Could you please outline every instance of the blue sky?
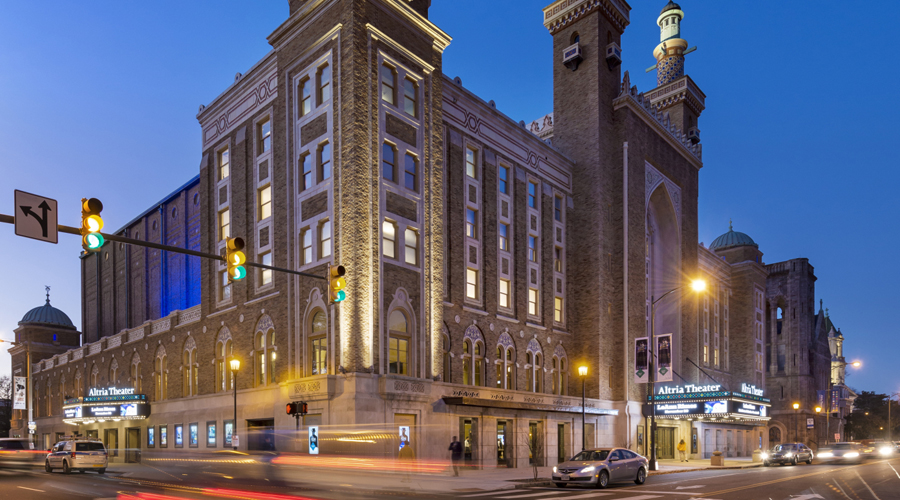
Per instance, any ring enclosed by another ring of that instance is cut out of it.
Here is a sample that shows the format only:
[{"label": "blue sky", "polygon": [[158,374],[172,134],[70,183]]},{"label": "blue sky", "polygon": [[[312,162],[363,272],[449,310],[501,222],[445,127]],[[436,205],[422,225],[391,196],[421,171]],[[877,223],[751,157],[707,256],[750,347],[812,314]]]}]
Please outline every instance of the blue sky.
[{"label": "blue sky", "polygon": [[[900,343],[892,316],[899,273],[892,250],[898,245],[896,188],[900,164],[892,143],[900,108],[891,93],[900,75],[890,53],[900,4],[889,0],[862,3],[757,1],[752,4],[711,0],[684,0],[683,36],[699,50],[687,56],[686,70],[707,95],[707,108],[700,120],[705,164],[700,176],[700,240],[707,243],[727,230],[729,218],[760,245],[766,263],[806,256],[817,269],[817,292],[846,338],[845,355],[865,363],[847,382],[860,390],[900,391],[900,377],[892,369]],[[113,231],[197,174],[201,154],[200,131],[195,116],[199,105],[209,102],[271,49],[265,39],[287,16],[287,1],[163,0],[156,2],[86,1],[10,2],[0,20],[0,197],[0,214],[12,210],[12,189],[21,189],[59,199],[61,224],[78,225],[80,197],[98,197],[104,202],[106,227]],[[444,73],[462,78],[462,84],[516,120],[529,121],[552,111],[552,39],[541,23],[544,0],[433,0],[430,18],[455,39],[444,54]],[[44,302],[43,285],[52,285],[51,300],[80,326],[80,282],[78,237],[61,234],[58,246],[14,237],[12,226],[1,225],[0,262],[7,264],[0,296],[0,338],[10,339],[21,315]],[[657,16],[665,1],[632,0],[631,23],[623,37],[623,68],[642,92],[655,86],[655,76],[643,71],[654,63],[652,50],[658,41]],[[7,354],[0,355],[0,373],[9,373]]]}]

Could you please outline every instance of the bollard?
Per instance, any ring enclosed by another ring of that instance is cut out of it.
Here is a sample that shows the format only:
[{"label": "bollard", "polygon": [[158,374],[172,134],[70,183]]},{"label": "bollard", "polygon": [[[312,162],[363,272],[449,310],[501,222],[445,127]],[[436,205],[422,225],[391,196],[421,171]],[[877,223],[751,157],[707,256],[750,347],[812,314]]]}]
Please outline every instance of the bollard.
[{"label": "bollard", "polygon": [[711,458],[711,465],[714,466],[724,466],[724,459],[722,456],[722,452],[717,450],[713,452],[713,456]]}]

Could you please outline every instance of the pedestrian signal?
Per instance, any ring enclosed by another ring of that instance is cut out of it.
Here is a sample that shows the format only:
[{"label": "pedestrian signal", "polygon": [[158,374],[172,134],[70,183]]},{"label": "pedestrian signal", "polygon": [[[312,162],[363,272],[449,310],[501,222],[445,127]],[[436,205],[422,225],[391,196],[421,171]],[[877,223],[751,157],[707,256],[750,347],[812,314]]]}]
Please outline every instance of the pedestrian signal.
[{"label": "pedestrian signal", "polygon": [[235,281],[243,279],[246,275],[246,270],[243,265],[246,261],[246,256],[242,250],[244,246],[243,238],[237,237],[235,238],[227,238],[226,247],[226,257],[227,273],[230,279]]},{"label": "pedestrian signal", "polygon": [[345,273],[345,267],[338,265],[336,266],[329,266],[329,272],[330,292],[329,294],[330,302],[335,303],[339,303],[345,300],[347,294],[343,290],[346,286],[346,282],[343,277]]},{"label": "pedestrian signal", "polygon": [[104,225],[100,212],[102,211],[103,207],[102,203],[96,198],[82,199],[82,221],[81,234],[83,238],[83,247],[86,252],[96,252],[104,245],[104,239],[100,232]]}]

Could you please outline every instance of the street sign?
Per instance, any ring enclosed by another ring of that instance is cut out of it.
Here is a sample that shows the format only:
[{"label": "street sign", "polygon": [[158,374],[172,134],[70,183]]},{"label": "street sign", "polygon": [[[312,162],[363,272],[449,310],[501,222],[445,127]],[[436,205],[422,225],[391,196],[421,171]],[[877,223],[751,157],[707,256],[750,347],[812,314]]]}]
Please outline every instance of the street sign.
[{"label": "street sign", "polygon": [[57,244],[58,240],[58,227],[57,200],[51,199],[15,189],[14,196],[15,231],[16,235]]},{"label": "street sign", "polygon": [[812,418],[807,418],[807,428],[812,429],[810,428],[814,428],[814,419]]}]

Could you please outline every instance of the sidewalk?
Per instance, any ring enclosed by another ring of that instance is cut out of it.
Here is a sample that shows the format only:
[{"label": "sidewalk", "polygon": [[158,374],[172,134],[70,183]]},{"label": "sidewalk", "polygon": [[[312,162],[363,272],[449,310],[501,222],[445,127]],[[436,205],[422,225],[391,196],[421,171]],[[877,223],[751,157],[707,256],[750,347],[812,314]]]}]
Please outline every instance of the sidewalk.
[{"label": "sidewalk", "polygon": [[666,474],[680,472],[694,471],[712,469],[737,469],[761,467],[763,462],[753,462],[750,457],[728,459],[724,460],[724,466],[711,466],[711,459],[699,459],[686,462],[682,462],[673,459],[669,460],[658,460],[659,467],[659,471],[651,471],[648,475]]}]

